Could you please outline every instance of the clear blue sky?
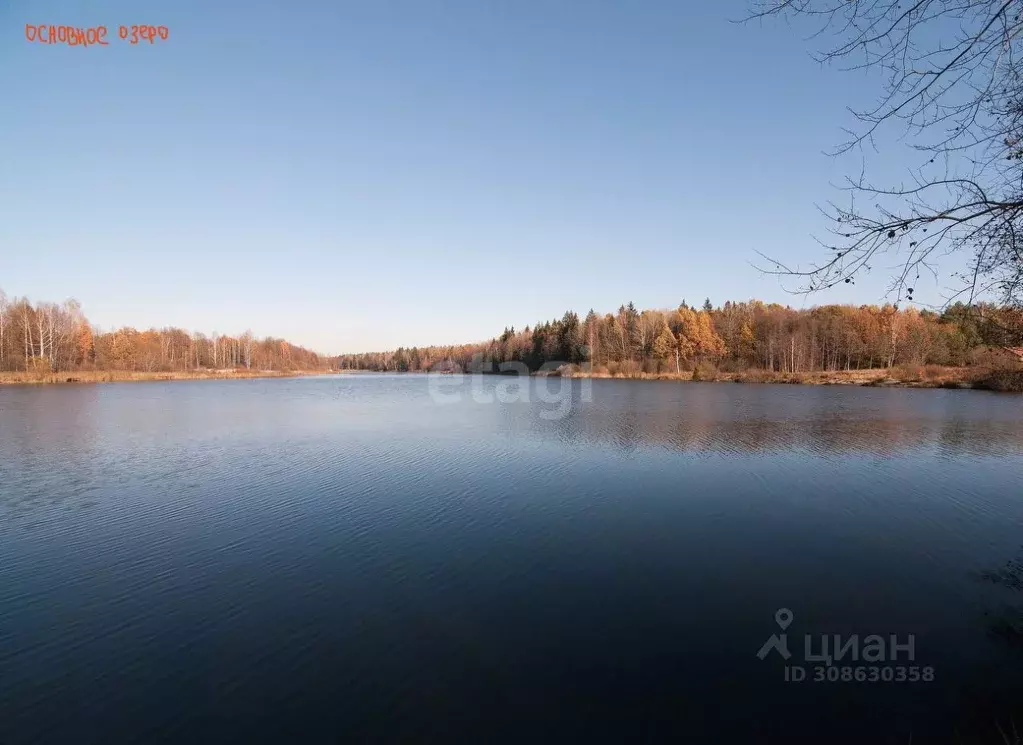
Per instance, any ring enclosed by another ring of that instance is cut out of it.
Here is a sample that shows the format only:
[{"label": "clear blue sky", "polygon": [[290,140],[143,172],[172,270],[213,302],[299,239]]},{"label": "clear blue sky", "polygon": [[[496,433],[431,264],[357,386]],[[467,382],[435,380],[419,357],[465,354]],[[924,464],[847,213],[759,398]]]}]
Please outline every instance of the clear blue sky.
[{"label": "clear blue sky", "polygon": [[[809,57],[806,30],[776,21],[758,27],[732,24],[747,8],[743,0],[696,2],[409,0],[274,2],[9,0],[0,7],[0,212],[0,288],[36,300],[79,299],[91,320],[102,327],[175,325],[194,330],[281,336],[329,353],[482,339],[572,310],[611,311],[630,299],[643,308],[750,297],[806,305],[750,266],[755,248],[798,264],[820,254],[811,237],[825,228],[813,205],[831,197],[843,166],[821,154],[839,139],[848,104],[873,100],[876,80],[818,67]],[[107,25],[111,45],[85,49],[27,43],[24,24]],[[811,302],[877,302],[886,286],[877,276],[814,298]],[[166,25],[169,40],[135,47],[116,38],[119,24]],[[916,291],[921,300],[938,297],[933,280]]]}]

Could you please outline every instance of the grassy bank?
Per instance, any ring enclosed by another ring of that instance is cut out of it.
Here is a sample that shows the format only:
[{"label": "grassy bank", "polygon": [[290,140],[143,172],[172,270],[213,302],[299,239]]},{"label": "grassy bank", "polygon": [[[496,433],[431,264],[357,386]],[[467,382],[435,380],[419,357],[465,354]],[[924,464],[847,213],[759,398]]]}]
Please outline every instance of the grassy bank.
[{"label": "grassy bank", "polygon": [[754,369],[738,372],[723,372],[708,364],[700,364],[693,371],[652,373],[626,367],[618,369],[598,368],[592,371],[576,366],[565,366],[556,373],[565,377],[750,383],[755,384],[840,385],[883,387],[946,388],[976,389],[1009,392],[1023,392],[1023,369],[992,370],[984,368],[905,365],[883,369],[823,371],[786,373]]},{"label": "grassy bank", "polygon": [[56,384],[73,383],[144,382],[151,381],[200,380],[222,380],[289,377],[328,374],[324,371],[263,371],[239,369],[219,370],[173,371],[167,372],[150,372],[119,370],[60,372],[0,372],[0,385]]},{"label": "grassy bank", "polygon": [[[637,366],[599,367],[592,371],[576,365],[564,365],[556,371],[541,374],[581,378],[744,383],[753,384],[850,385],[880,387],[950,388],[974,389],[1007,392],[1023,392],[1023,369],[989,369],[985,368],[901,365],[890,369],[847,370],[787,373],[753,369],[740,372],[724,372],[708,364],[699,364],[694,371],[670,372],[645,372]],[[339,373],[335,371],[264,371],[240,369],[152,372],[116,370],[108,371],[46,372],[0,372],[0,385],[20,385],[195,380],[227,380],[269,378],[281,378]],[[361,371],[340,371],[346,374],[355,374]]]}]

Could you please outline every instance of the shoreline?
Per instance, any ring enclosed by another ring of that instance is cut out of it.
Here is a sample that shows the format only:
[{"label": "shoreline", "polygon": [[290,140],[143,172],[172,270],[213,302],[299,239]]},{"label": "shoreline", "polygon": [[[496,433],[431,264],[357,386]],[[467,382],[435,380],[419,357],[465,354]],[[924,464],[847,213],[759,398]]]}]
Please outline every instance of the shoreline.
[{"label": "shoreline", "polygon": [[[951,367],[931,365],[923,366],[903,365],[890,368],[786,373],[752,369],[741,372],[671,372],[651,373],[636,371],[612,373],[605,368],[592,372],[580,369],[566,369],[566,365],[557,369],[530,371],[528,377],[561,377],[566,378],[686,383],[699,382],[757,384],[873,387],[992,391],[999,392],[1023,392],[1023,368]],[[363,370],[344,370],[351,375],[361,373],[391,375],[457,375],[514,376],[515,373],[492,370],[447,370],[441,371],[419,370],[393,371]]]},{"label": "shoreline", "polygon": [[94,384],[128,382],[154,382],[204,380],[236,380],[282,378],[343,374],[337,371],[262,371],[229,369],[231,370],[212,370],[153,372],[118,370],[39,373],[29,372],[0,372],[0,386],[9,385],[47,385]]},{"label": "shoreline", "polygon": [[[529,377],[557,377],[564,378],[686,383],[693,382],[756,384],[907,388],[996,391],[1003,392],[1023,392],[1023,368],[994,369],[983,367],[910,366],[903,365],[892,368],[801,372],[793,373],[751,369],[742,372],[696,371],[650,373],[641,371],[611,372],[604,368],[593,372],[581,369],[567,369],[567,365],[556,369],[530,371]],[[400,375],[466,375],[507,376],[516,374],[491,370],[448,370],[434,372],[427,370],[391,371],[353,371]]]},{"label": "shoreline", "polygon": [[[973,390],[1004,392],[1023,392],[1023,369],[995,370],[981,368],[927,367],[906,366],[887,369],[851,370],[786,373],[753,369],[742,372],[663,372],[659,373],[594,371],[560,369],[530,372],[530,377],[557,377],[587,379],[651,381],[684,383],[693,382],[800,385]],[[152,372],[117,370],[50,373],[18,372],[0,372],[0,385],[52,385],[211,380],[235,380],[287,378],[334,375],[356,375],[377,372],[369,370],[305,370],[285,371],[224,369],[215,370]],[[396,375],[439,374],[424,370],[391,372]],[[464,374],[504,375],[498,372],[462,373]]]},{"label": "shoreline", "polygon": [[740,384],[831,385],[868,387],[979,390],[1006,392],[1023,392],[1023,370],[996,370],[927,366],[918,369],[894,368],[886,369],[823,371],[788,373],[754,370],[737,373],[716,372],[710,375],[690,372],[674,373],[619,373],[579,371],[551,371],[540,375],[591,379],[734,383]]}]

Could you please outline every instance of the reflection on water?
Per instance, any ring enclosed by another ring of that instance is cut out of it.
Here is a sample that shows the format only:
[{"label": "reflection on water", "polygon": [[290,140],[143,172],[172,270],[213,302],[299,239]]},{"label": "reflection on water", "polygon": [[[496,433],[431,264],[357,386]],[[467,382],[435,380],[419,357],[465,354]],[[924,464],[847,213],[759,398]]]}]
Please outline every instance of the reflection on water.
[{"label": "reflection on water", "polygon": [[[460,402],[438,403],[424,375],[0,389],[0,742],[428,741],[873,742],[950,742],[963,732],[997,735],[996,724],[1023,723],[1020,579],[1023,518],[1023,398],[976,392],[594,381],[587,401],[579,380],[528,381],[529,401],[477,404],[468,385],[488,393],[499,381],[467,378]],[[788,634],[915,634],[918,664],[934,667],[936,679],[925,684],[797,684],[784,681],[782,659],[756,657],[783,606],[795,614]],[[572,398],[563,418],[539,416],[561,404],[536,394],[541,383]]]},{"label": "reflection on water", "polygon": [[580,401],[578,386],[572,392],[575,401],[569,416],[559,421],[545,421],[524,407],[505,407],[502,412],[511,426],[527,424],[534,436],[611,443],[624,449],[649,444],[689,451],[707,451],[738,454],[798,450],[814,453],[859,452],[884,455],[917,448],[953,456],[1023,453],[1023,409],[1018,398],[964,391],[785,386],[752,386],[658,382],[595,381],[592,404]]}]

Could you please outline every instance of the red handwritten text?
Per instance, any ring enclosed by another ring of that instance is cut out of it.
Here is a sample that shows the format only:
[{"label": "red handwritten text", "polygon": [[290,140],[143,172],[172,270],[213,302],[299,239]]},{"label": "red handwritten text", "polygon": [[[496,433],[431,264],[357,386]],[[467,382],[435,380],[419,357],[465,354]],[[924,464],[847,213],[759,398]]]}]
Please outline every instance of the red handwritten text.
[{"label": "red handwritten text", "polygon": [[127,27],[123,25],[119,27],[119,35],[121,39],[129,40],[131,44],[137,44],[141,41],[147,41],[151,44],[155,42],[158,37],[161,40],[166,40],[169,35],[169,29],[164,26],[157,27],[149,25],[134,25]]},{"label": "red handwritten text", "polygon": [[[106,25],[86,28],[61,25],[37,25],[25,24],[25,37],[30,42],[49,44],[64,44],[70,46],[77,46],[110,45],[106,39],[108,32]],[[169,30],[166,26],[136,25],[127,26],[121,25],[118,29],[118,37],[134,45],[147,40],[151,45],[159,40],[168,40]]]},{"label": "red handwritten text", "polygon": [[110,44],[105,39],[108,30],[103,26],[85,28],[68,26],[40,25],[36,26],[26,24],[25,31],[27,41],[49,44],[65,44],[71,46],[89,46],[97,44],[104,45]]}]

